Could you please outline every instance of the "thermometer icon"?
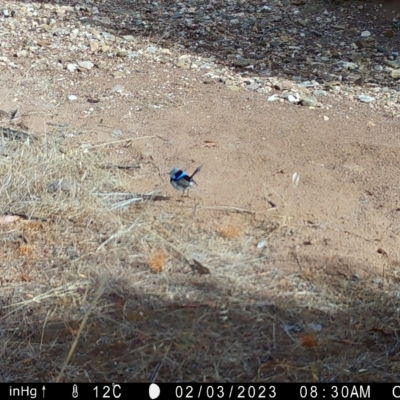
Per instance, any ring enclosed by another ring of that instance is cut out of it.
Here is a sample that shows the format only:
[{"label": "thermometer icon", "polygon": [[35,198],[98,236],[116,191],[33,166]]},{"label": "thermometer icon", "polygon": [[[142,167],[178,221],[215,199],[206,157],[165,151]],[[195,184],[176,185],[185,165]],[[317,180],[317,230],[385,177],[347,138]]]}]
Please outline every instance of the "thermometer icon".
[{"label": "thermometer icon", "polygon": [[72,392],[72,396],[75,400],[78,396],[78,392],[76,383],[75,385],[74,383]]}]

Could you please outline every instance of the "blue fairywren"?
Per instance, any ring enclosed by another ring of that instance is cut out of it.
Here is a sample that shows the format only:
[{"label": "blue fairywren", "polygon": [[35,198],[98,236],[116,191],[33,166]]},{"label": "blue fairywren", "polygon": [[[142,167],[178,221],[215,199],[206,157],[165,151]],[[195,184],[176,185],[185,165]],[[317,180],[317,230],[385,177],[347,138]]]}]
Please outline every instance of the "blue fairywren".
[{"label": "blue fairywren", "polygon": [[202,166],[199,166],[193,173],[193,174],[189,176],[186,172],[178,168],[173,168],[170,173],[170,181],[173,187],[184,192],[182,195],[184,195],[185,191],[188,190],[194,186],[192,185],[197,183],[193,180],[193,176],[201,170]]}]

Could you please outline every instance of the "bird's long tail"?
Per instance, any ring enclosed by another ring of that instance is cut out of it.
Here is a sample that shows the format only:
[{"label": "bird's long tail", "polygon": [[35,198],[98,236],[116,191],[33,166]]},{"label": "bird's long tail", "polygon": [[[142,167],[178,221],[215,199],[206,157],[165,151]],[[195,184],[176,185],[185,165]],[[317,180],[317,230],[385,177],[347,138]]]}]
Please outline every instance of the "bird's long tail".
[{"label": "bird's long tail", "polygon": [[191,180],[197,172],[198,173],[201,169],[202,167],[202,165],[198,167],[193,173],[190,177]]}]

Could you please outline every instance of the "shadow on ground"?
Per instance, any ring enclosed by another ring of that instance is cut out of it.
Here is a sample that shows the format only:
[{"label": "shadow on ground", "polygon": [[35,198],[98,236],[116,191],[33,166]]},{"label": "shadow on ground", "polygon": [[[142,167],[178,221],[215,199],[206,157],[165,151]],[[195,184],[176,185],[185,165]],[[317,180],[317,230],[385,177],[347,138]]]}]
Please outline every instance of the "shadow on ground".
[{"label": "shadow on ground", "polygon": [[[206,301],[212,278],[205,276],[202,284],[205,290],[204,302],[167,302],[164,298],[133,290],[124,282],[111,281],[85,327],[62,380],[73,382],[100,381],[127,382],[148,381],[154,378],[158,382],[182,381],[217,382],[313,381],[328,382],[353,382],[398,381],[400,372],[398,354],[398,324],[397,309],[393,298],[385,295],[385,290],[372,291],[365,282],[325,276],[325,283],[332,286],[332,291],[341,289],[343,302],[331,311],[325,312],[305,306],[304,298],[312,294],[300,291],[291,298],[254,298],[248,293],[248,302],[226,297],[227,288],[212,284],[212,292],[219,301]],[[2,355],[1,381],[54,381],[58,375],[77,332],[80,322],[75,320],[55,321],[43,309],[51,310],[52,305],[44,303],[40,306],[26,307],[23,325],[9,322],[10,316],[1,318],[3,342],[7,343]],[[110,286],[119,287],[118,294],[109,290]],[[11,319],[18,316],[18,308]]]}]

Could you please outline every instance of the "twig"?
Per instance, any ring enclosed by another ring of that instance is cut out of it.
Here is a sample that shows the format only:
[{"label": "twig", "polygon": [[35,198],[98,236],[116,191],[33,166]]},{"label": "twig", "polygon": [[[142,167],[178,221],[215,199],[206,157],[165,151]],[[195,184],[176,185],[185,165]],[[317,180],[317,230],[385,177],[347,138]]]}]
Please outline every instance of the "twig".
[{"label": "twig", "polygon": [[76,336],[64,363],[56,380],[57,383],[59,383],[70,360],[74,352],[79,340],[82,333],[83,329],[86,324],[88,318],[102,294],[107,281],[108,276],[105,272],[101,278],[100,285],[96,293],[95,299],[93,301],[91,305],[84,316],[79,328]]},{"label": "twig", "polygon": [[40,345],[39,350],[39,355],[40,355],[42,347],[43,341],[45,330],[46,325],[50,312],[50,310],[48,310],[44,323],[42,332],[41,337]]},{"label": "twig", "polygon": [[15,213],[10,211],[7,211],[2,214],[2,215],[9,216],[16,216],[26,220],[34,220],[47,221],[48,219],[49,218],[35,216],[31,216],[24,214]]},{"label": "twig", "polygon": [[157,377],[159,371],[162,364],[162,362],[159,362],[156,366],[152,373],[150,377],[149,382],[152,382],[153,383]]},{"label": "twig", "polygon": [[106,165],[101,165],[100,168],[107,169],[117,168],[118,169],[127,169],[125,170],[134,169],[140,169],[141,167],[142,166],[135,164],[137,165],[126,165],[128,166],[118,165],[108,164]]},{"label": "twig", "polygon": [[299,267],[300,271],[302,271],[303,270],[301,265],[299,257],[297,252],[297,248],[300,246],[298,245],[296,246],[295,247],[294,252],[295,258]]},{"label": "twig", "polygon": [[116,144],[133,140],[135,140],[147,138],[152,138],[157,136],[155,135],[151,135],[153,136],[145,136],[134,138],[129,138],[115,141],[103,143],[91,146],[86,148],[87,149],[89,150],[94,148],[99,147]]},{"label": "twig", "polygon": [[140,197],[131,198],[117,203],[112,206],[110,210],[113,210],[127,206],[130,204],[145,201],[151,200],[155,201],[164,200],[168,200],[171,198],[167,196],[143,195],[140,195]]},{"label": "twig", "polygon": [[209,210],[224,211],[228,211],[241,213],[256,214],[256,211],[254,211],[242,208],[237,207],[225,206],[211,206],[209,207],[200,207],[199,209]]}]

